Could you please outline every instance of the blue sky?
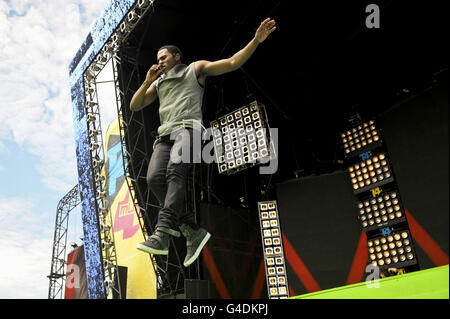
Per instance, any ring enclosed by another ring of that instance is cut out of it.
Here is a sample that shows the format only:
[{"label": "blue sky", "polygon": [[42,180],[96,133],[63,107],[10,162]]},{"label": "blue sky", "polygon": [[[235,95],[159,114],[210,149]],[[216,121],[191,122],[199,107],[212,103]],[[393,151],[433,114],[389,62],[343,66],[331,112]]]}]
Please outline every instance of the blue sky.
[{"label": "blue sky", "polygon": [[[22,298],[47,299],[51,256],[57,202],[78,182],[73,128],[68,65],[109,0],[0,0],[0,117],[2,121],[0,128],[0,299]],[[78,208],[71,212],[68,236],[68,242],[79,242],[82,235],[81,214]],[[108,121],[115,113],[108,112]],[[102,123],[105,132],[108,125]]]}]

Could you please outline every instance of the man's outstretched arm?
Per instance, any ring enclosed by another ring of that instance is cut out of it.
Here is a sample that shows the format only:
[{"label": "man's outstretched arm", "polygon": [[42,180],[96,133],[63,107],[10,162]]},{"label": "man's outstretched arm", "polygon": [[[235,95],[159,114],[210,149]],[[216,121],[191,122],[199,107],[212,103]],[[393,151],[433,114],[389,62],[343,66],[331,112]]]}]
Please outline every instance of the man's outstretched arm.
[{"label": "man's outstretched arm", "polygon": [[275,20],[267,18],[260,25],[257,30],[253,39],[242,49],[231,57],[229,58],[212,62],[203,60],[196,62],[195,69],[197,76],[215,76],[233,71],[241,67],[252,55],[260,43],[266,40],[271,33],[276,30]]}]

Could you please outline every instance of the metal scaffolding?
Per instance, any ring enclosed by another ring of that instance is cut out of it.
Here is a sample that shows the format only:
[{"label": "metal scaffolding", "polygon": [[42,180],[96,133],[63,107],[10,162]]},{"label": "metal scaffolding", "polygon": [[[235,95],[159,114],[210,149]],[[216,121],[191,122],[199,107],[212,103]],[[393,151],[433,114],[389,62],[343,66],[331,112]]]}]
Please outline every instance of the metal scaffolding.
[{"label": "metal scaffolding", "polygon": [[92,63],[84,74],[85,98],[87,114],[88,135],[90,143],[90,149],[93,166],[92,167],[94,179],[95,195],[95,205],[99,219],[99,224],[102,260],[103,271],[106,294],[107,298],[112,298],[117,295],[118,300],[122,298],[117,260],[117,256],[113,228],[113,223],[111,213],[108,213],[107,204],[106,178],[102,173],[106,161],[105,156],[105,148],[100,116],[100,107],[98,99],[97,81],[97,77],[108,61],[108,56],[103,53],[97,56],[96,60]]},{"label": "metal scaffolding", "polygon": [[50,275],[46,276],[49,278],[49,290],[48,297],[49,299],[62,298],[66,272],[65,270],[66,262],[66,253],[67,235],[69,216],[70,211],[79,205],[80,201],[78,184],[70,190],[59,202],[57,206],[55,227],[54,240],[52,255]]}]

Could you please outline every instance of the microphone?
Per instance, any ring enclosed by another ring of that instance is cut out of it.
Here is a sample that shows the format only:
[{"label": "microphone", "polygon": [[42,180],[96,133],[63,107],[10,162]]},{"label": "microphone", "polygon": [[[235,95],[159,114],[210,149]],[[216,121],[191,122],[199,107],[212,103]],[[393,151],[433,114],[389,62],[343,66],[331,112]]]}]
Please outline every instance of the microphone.
[{"label": "microphone", "polygon": [[[162,71],[162,65],[160,64],[159,63],[156,71]],[[165,76],[164,72],[161,72],[158,76],[158,78],[163,78]]]}]

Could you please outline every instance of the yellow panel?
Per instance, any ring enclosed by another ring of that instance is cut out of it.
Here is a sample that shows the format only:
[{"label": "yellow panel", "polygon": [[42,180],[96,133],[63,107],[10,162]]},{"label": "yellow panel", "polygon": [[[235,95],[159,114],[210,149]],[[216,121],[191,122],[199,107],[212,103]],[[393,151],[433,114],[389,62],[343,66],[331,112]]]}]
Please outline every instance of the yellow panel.
[{"label": "yellow panel", "polygon": [[[118,265],[127,267],[127,290],[126,295],[127,299],[156,299],[156,276],[151,262],[150,255],[142,252],[136,249],[136,245],[144,240],[144,236],[142,232],[132,199],[133,192],[131,194],[127,183],[122,174],[122,178],[115,177],[115,181],[122,180],[121,186],[115,185],[120,189],[115,189],[114,194],[108,194],[108,213],[112,215],[114,238]],[[110,149],[114,147],[117,152],[117,146],[120,141],[117,137],[119,134],[119,124],[117,118],[109,126],[105,138],[105,159],[108,159],[108,143],[111,137],[115,134],[118,141],[113,145],[109,145]],[[105,168],[110,166],[105,164],[102,173],[106,177],[105,190],[110,178],[105,172]]]},{"label": "yellow panel", "polygon": [[113,229],[117,255],[118,265],[128,267],[127,278],[127,299],[144,298],[156,299],[156,278],[153,267],[151,263],[150,255],[137,250],[136,245],[144,240],[144,239],[130,194],[126,181],[124,182],[111,207],[111,211],[113,215]]}]

